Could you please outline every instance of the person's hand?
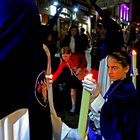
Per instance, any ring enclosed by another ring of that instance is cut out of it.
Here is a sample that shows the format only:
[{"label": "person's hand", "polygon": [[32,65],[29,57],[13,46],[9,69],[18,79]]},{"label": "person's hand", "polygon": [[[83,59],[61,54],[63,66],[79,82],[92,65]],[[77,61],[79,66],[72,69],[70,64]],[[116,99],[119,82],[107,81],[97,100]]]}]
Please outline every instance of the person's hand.
[{"label": "person's hand", "polygon": [[77,140],[82,140],[78,134],[78,133],[77,129],[71,129],[67,135],[67,138]]},{"label": "person's hand", "polygon": [[92,74],[89,74],[85,76],[84,79],[83,81],[82,79],[82,84],[84,89],[91,93],[91,96],[92,94],[94,98],[98,96],[99,94],[97,86],[97,84],[96,80],[92,78]]},{"label": "person's hand", "polygon": [[53,76],[52,74],[48,74],[50,75],[45,75],[46,79],[46,82],[47,80],[49,84],[52,84],[53,82],[53,78],[52,80]]}]

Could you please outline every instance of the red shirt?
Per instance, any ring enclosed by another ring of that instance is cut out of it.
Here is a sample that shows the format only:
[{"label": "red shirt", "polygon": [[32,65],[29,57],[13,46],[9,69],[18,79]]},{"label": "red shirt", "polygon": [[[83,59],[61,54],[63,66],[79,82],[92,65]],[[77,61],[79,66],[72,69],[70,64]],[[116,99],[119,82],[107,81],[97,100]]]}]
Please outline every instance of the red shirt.
[{"label": "red shirt", "polygon": [[80,68],[82,70],[86,69],[87,63],[84,55],[78,54],[72,54],[70,58],[69,62],[62,61],[59,65],[58,69],[57,70],[53,75],[53,81],[55,81],[61,73],[62,72],[64,67],[68,67],[72,72],[73,70],[73,73],[76,73],[77,69]]},{"label": "red shirt", "polygon": [[[80,80],[82,80],[86,74],[87,75],[89,73],[87,69],[86,70],[87,63],[85,58],[86,57],[80,54],[72,54],[70,59],[69,63],[67,63],[64,61],[61,62],[57,70],[53,75],[53,79],[51,80],[55,81],[59,76],[62,72],[64,67],[66,67],[70,69],[72,71],[74,72],[72,73],[76,73],[76,70],[79,68],[81,68],[81,72],[79,73],[81,73],[81,77],[79,79],[77,75],[76,77]],[[96,79],[97,82],[98,78],[98,71],[93,69],[92,69],[90,73],[91,73],[93,74],[93,78]]]}]

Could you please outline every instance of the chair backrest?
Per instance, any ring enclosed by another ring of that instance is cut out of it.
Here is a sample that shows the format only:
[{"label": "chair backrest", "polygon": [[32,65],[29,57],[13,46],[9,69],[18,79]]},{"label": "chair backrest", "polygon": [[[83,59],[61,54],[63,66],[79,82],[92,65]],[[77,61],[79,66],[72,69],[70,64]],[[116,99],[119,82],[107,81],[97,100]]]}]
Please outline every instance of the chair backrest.
[{"label": "chair backrest", "polygon": [[30,140],[29,135],[29,116],[28,109],[24,108],[17,110],[14,112],[6,116],[2,119],[0,121],[0,140]]}]

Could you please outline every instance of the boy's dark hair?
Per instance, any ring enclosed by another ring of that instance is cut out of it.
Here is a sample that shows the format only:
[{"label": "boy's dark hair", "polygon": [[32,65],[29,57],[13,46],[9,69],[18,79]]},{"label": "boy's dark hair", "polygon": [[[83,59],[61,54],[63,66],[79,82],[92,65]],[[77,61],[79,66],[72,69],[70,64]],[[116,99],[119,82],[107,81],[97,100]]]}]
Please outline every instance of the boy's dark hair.
[{"label": "boy's dark hair", "polygon": [[79,30],[83,33],[85,32],[85,29],[83,27]]},{"label": "boy's dark hair", "polygon": [[122,66],[125,67],[128,65],[131,66],[131,58],[129,54],[128,53],[128,52],[121,50],[119,51],[118,51],[110,53],[109,57],[112,57],[118,61],[119,61]]},{"label": "boy's dark hair", "polygon": [[71,48],[66,46],[67,47],[63,47],[60,52],[61,56],[63,54],[71,54],[72,53]]}]

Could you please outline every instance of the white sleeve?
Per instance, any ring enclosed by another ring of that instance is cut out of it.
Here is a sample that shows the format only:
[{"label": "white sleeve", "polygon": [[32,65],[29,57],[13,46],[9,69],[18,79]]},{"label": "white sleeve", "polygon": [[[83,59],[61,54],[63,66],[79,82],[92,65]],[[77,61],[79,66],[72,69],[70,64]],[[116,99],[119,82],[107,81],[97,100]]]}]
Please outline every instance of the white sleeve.
[{"label": "white sleeve", "polygon": [[61,138],[61,140],[65,140],[64,139],[72,128],[68,127],[63,121],[62,125]]},{"label": "white sleeve", "polygon": [[96,99],[95,97],[95,101],[94,99],[93,102],[91,104],[91,108],[97,113],[99,113],[100,112],[103,105],[105,101],[105,100],[100,93],[99,95]]}]

